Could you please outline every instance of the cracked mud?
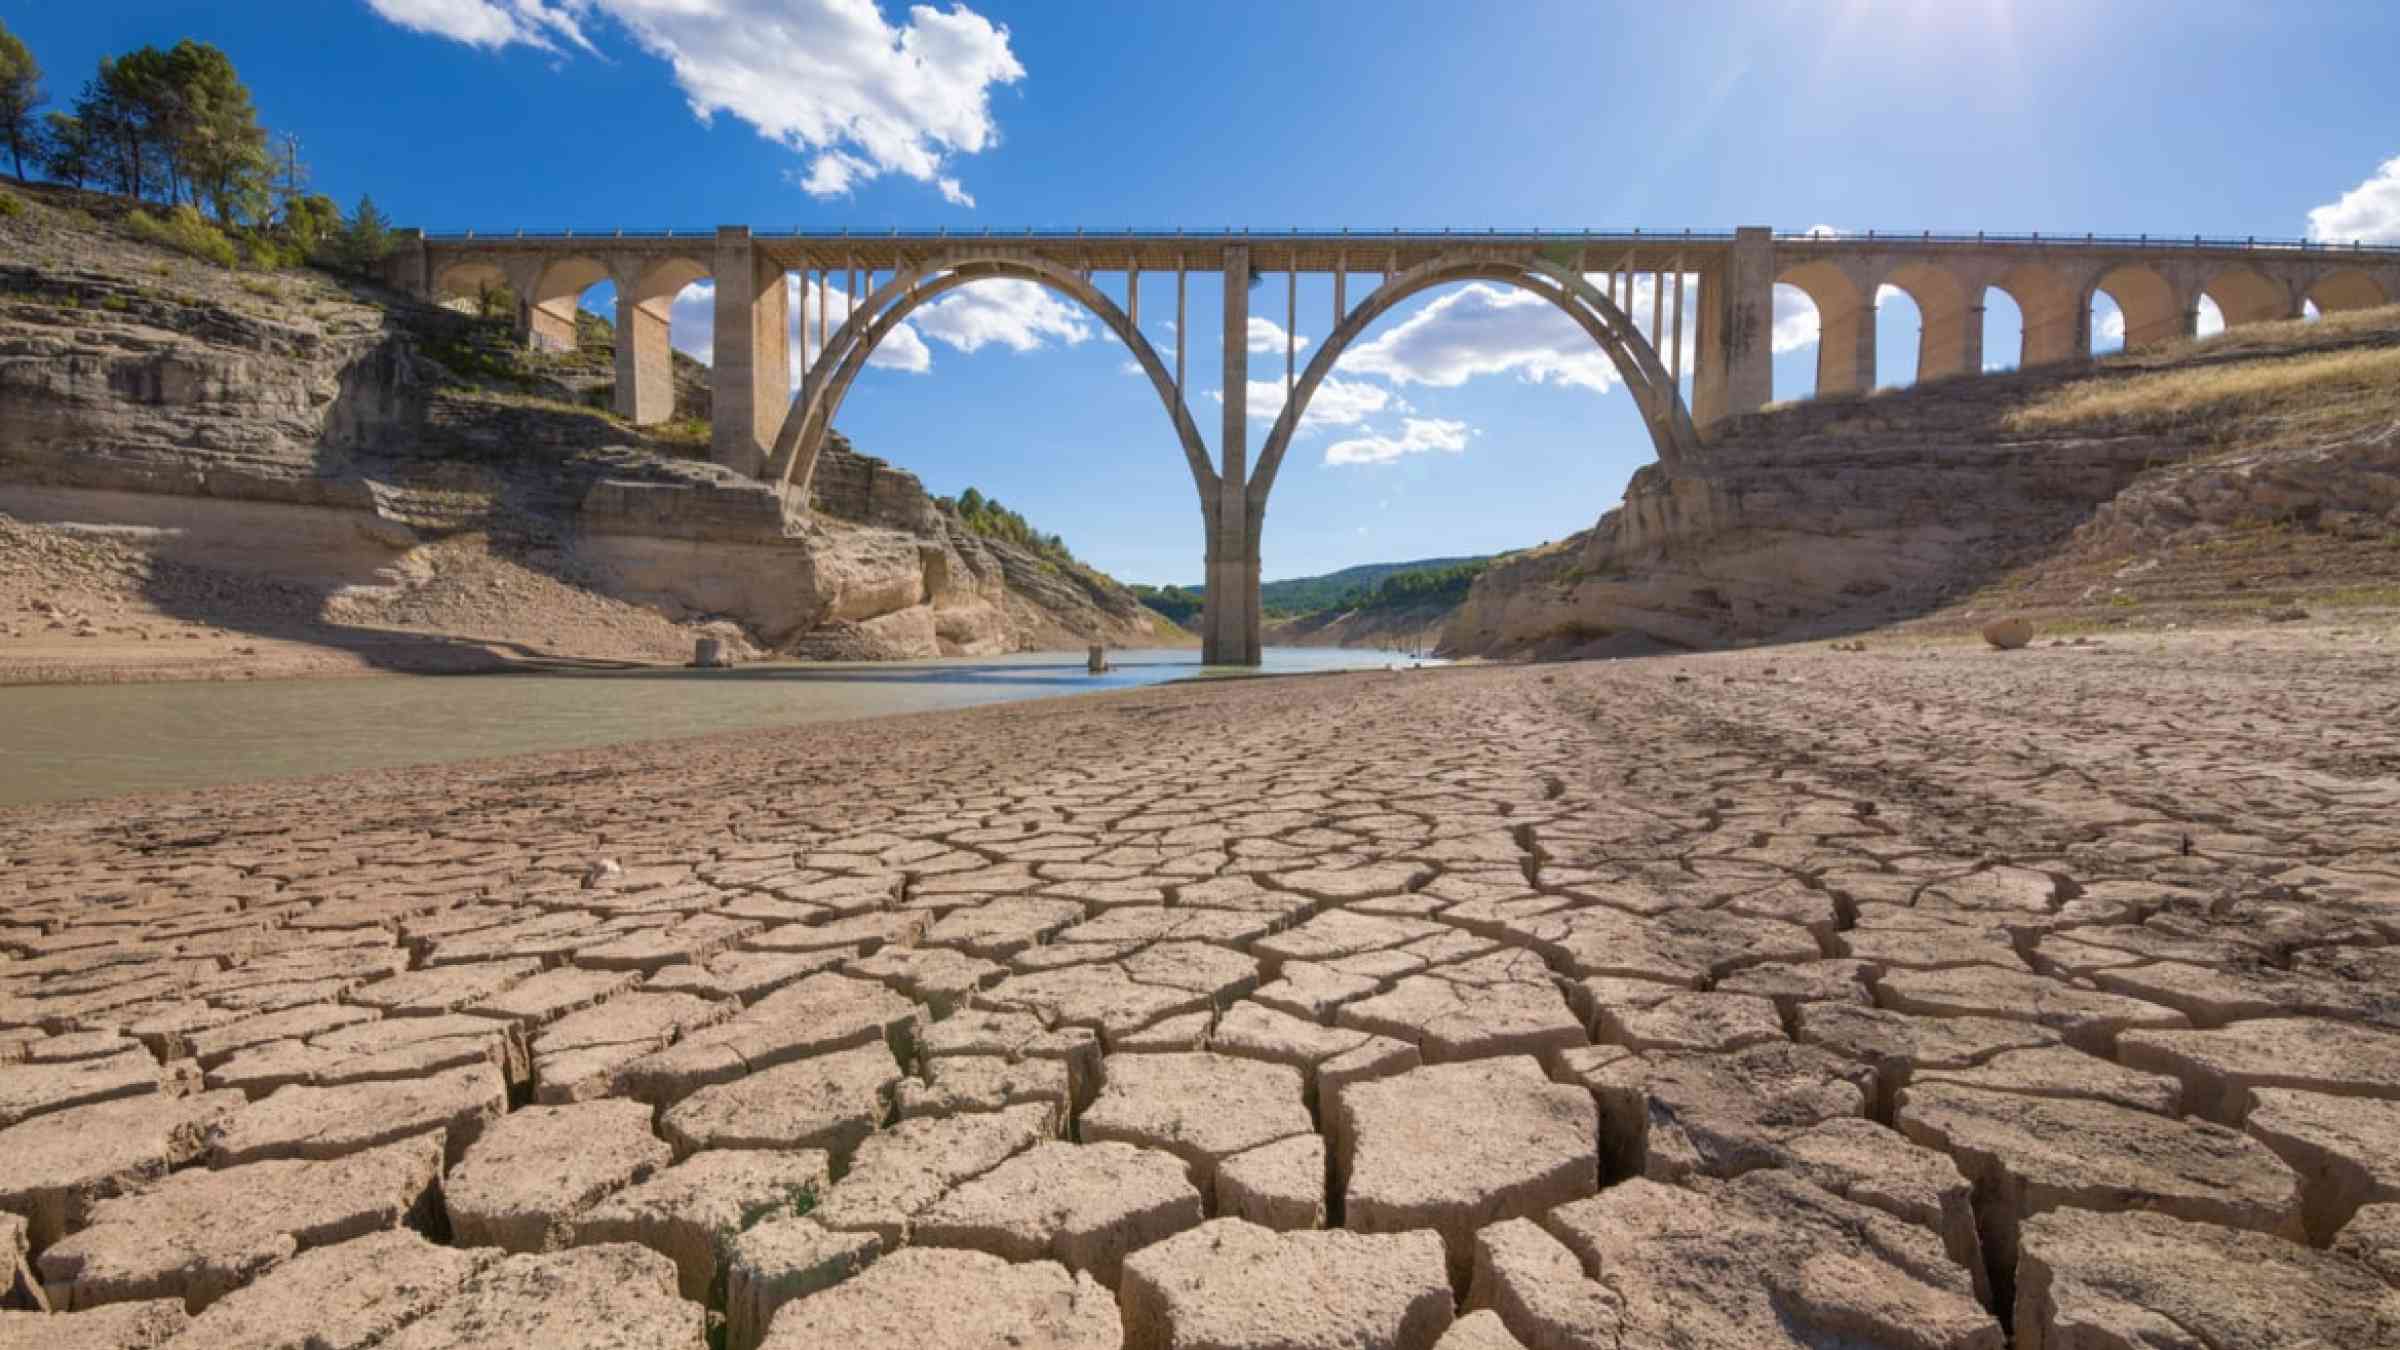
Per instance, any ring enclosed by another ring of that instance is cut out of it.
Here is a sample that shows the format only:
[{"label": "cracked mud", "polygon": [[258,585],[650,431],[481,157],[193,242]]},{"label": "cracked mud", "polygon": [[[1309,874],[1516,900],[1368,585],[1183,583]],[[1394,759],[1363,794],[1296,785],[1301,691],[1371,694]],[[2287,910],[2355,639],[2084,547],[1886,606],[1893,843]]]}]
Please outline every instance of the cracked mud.
[{"label": "cracked mud", "polygon": [[2147,651],[1752,653],[1614,664],[1244,682],[0,815],[0,1347],[805,1347],[1666,1347],[1920,1350],[2400,1347],[2400,664],[2372,652],[2219,640]]}]

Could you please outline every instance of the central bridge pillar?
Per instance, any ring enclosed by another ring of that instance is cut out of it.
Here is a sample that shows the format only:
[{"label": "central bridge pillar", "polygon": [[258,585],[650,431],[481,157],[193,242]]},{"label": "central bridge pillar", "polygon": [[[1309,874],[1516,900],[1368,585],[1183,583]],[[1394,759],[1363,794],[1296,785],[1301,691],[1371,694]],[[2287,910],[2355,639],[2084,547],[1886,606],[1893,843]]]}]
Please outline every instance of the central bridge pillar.
[{"label": "central bridge pillar", "polygon": [[788,296],[781,267],[755,247],[748,226],[722,226],[718,231],[715,251],[712,392],[712,461],[754,477],[763,475],[769,450],[782,424],[792,398],[788,360]]},{"label": "central bridge pillar", "polygon": [[1207,571],[1202,634],[1204,664],[1258,666],[1262,658],[1262,614],[1260,594],[1260,521],[1252,518],[1247,497],[1248,294],[1251,274],[1247,246],[1227,247],[1223,267],[1223,416],[1220,446],[1220,470],[1214,501],[1202,503],[1207,533]]}]

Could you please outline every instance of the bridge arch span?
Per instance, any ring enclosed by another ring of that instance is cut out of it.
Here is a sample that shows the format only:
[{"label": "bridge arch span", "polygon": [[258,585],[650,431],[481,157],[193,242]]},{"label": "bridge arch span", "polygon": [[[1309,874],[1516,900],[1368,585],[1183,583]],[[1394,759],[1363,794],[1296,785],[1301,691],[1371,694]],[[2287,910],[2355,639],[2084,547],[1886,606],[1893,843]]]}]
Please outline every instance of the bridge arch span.
[{"label": "bridge arch span", "polygon": [[1904,293],[1917,308],[1920,324],[1914,380],[1919,383],[1977,371],[1982,365],[1982,287],[1972,287],[1949,266],[1931,261],[1911,261],[1891,267],[1877,281],[1877,291],[1886,284]]},{"label": "bridge arch span", "polygon": [[2305,298],[2316,305],[2321,314],[2379,307],[2393,302],[2394,296],[2368,272],[2357,269],[2337,269],[2318,276],[2308,287]]},{"label": "bridge arch span", "polygon": [[2018,366],[2031,369],[2088,355],[2089,341],[2085,331],[2089,302],[2072,279],[2057,267],[2038,262],[2025,262],[2006,268],[1986,284],[2005,293],[2019,310],[2021,335]]},{"label": "bridge arch span", "polygon": [[1220,482],[1174,378],[1151,344],[1120,307],[1079,272],[1043,259],[997,252],[955,254],[898,274],[854,309],[812,365],[769,450],[768,480],[805,498],[833,418],[875,349],[913,312],[947,292],[980,281],[1006,279],[1030,281],[1082,306],[1121,340],[1148,377],[1169,414],[1204,506],[1214,503]]},{"label": "bridge arch span", "polygon": [[2105,294],[2114,303],[2123,319],[2125,349],[2131,350],[2174,340],[2190,335],[2186,308],[2173,285],[2160,272],[2142,264],[2120,264],[2086,285],[2083,302],[2087,313],[2096,295]]},{"label": "bridge arch span", "polygon": [[1832,260],[1818,258],[1783,268],[1774,277],[1774,285],[1792,287],[1807,297],[1816,310],[1819,326],[1816,376],[1813,397],[1864,393],[1874,386],[1876,363],[1873,293],[1875,278],[1870,274],[1863,275]]},{"label": "bridge arch span", "polygon": [[596,283],[613,280],[611,269],[597,256],[578,254],[548,260],[533,276],[530,288],[521,290],[518,299],[526,315],[527,335],[535,345],[570,351],[576,347],[575,316],[582,294]]},{"label": "bridge arch span", "polygon": [[2214,272],[2201,285],[2199,293],[2215,303],[2227,329],[2293,317],[2297,314],[2298,304],[2290,285],[2270,279],[2253,267],[2237,264]]},{"label": "bridge arch span", "polygon": [[1253,550],[1269,492],[1313,395],[1351,345],[1380,317],[1406,300],[1436,286],[1466,281],[1487,281],[1509,285],[1541,297],[1577,323],[1613,363],[1642,412],[1661,462],[1672,464],[1697,447],[1697,437],[1676,382],[1636,324],[1600,290],[1574,270],[1543,258],[1525,262],[1462,255],[1436,258],[1390,277],[1339,321],[1298,376],[1265,441],[1245,493]]}]

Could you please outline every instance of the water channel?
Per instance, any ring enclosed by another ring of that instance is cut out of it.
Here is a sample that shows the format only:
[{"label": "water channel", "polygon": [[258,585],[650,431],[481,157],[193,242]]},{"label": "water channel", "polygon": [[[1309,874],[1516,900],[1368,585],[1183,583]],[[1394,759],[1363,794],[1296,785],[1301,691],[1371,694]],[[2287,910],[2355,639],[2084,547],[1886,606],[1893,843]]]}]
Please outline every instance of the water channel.
[{"label": "water channel", "polygon": [[[430,677],[410,676],[228,683],[205,682],[0,688],[0,806],[537,752],[1068,695],[1245,671],[1203,668],[1189,649],[1109,652],[1110,672],[1090,675],[1080,654],[1051,652],[896,663],[764,665],[725,671],[658,670]],[[1370,650],[1267,648],[1263,673],[1298,673],[1411,664],[1407,658]]]}]

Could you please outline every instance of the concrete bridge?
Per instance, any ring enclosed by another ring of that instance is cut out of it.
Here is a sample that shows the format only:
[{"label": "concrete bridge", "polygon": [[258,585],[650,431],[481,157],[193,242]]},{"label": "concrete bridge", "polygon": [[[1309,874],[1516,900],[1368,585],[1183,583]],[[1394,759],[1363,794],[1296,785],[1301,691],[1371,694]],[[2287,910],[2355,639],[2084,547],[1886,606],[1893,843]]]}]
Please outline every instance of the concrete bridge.
[{"label": "concrete bridge", "polygon": [[[766,234],[729,225],[711,232],[405,234],[387,269],[393,284],[437,301],[503,283],[518,297],[518,330],[531,343],[571,347],[580,294],[603,279],[616,286],[616,411],[640,425],[667,420],[673,407],[668,313],[676,293],[695,280],[715,283],[712,457],[805,501],[816,460],[845,397],[875,348],[918,307],[955,288],[993,277],[1030,280],[1082,305],[1123,341],[1158,393],[1200,496],[1207,558],[1203,658],[1217,664],[1260,661],[1259,541],[1269,493],[1311,396],[1351,344],[1382,314],[1428,288],[1471,279],[1519,287],[1555,304],[1609,356],[1641,411],[1662,462],[1695,450],[1710,425],[1770,401],[1773,286],[1802,289],[1820,314],[1817,393],[1863,393],[1875,384],[1875,297],[1885,284],[1909,294],[1920,310],[1919,381],[1982,372],[1985,295],[2002,290],[2022,313],[2021,366],[2089,359],[2091,300],[2105,291],[2123,311],[2129,347],[2193,336],[2203,296],[2234,326],[2400,301],[2400,248],[2225,240],[2076,236],[1792,235],[1755,227],[1720,233],[1051,231],[1018,233],[919,231]],[[1299,273],[1332,276],[1332,329],[1303,367],[1287,345],[1285,405],[1253,458],[1249,455],[1248,327],[1254,276],[1282,272],[1286,339],[1295,327]],[[1195,271],[1221,275],[1220,434],[1212,461],[1186,394],[1187,277]],[[1175,305],[1175,351],[1158,352],[1139,326],[1143,296]],[[800,389],[791,389],[792,334],[800,341]],[[1095,278],[1123,274],[1113,298]],[[829,325],[837,291],[844,319]],[[1690,325],[1691,370],[1681,368]]]}]

